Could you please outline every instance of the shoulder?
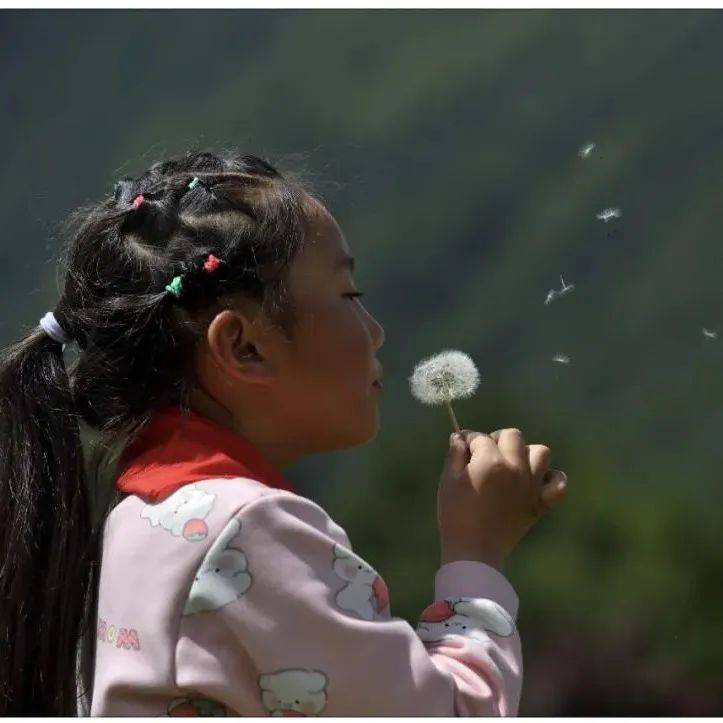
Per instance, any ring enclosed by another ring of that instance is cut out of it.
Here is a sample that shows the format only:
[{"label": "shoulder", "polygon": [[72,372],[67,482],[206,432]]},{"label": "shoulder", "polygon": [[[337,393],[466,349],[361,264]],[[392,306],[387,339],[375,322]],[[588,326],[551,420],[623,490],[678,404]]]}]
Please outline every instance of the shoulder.
[{"label": "shoulder", "polygon": [[289,491],[271,488],[235,500],[237,504],[227,504],[223,516],[208,531],[207,536],[197,548],[196,563],[190,588],[183,610],[183,616],[224,608],[253,586],[255,598],[262,599],[278,596],[280,589],[296,595],[310,577],[318,577],[317,570],[325,570],[325,577],[331,577],[336,560],[346,563],[353,554],[347,533],[336,524],[321,506],[309,499]]},{"label": "shoulder", "polygon": [[243,477],[229,478],[211,478],[188,483],[161,500],[151,503],[135,495],[128,496],[112,510],[106,524],[107,539],[112,540],[115,535],[126,537],[132,530],[138,539],[148,541],[150,537],[160,542],[159,535],[169,541],[197,543],[193,547],[204,548],[225,529],[230,521],[247,519],[259,526],[266,525],[278,530],[316,529],[332,537],[348,541],[346,533],[318,503],[297,493],[268,486],[257,480]]},{"label": "shoulder", "polygon": [[345,546],[351,545],[344,529],[334,521],[323,507],[307,497],[284,490],[272,489],[265,494],[261,494],[239,506],[231,513],[228,522],[242,524],[249,528],[262,529],[280,538],[304,535],[322,536],[333,540]]},{"label": "shoulder", "polygon": [[213,531],[209,525],[209,533],[219,533],[226,528],[229,522],[246,520],[278,530],[290,527],[304,527],[315,528],[331,536],[346,535],[319,504],[300,494],[282,489],[270,487],[256,480],[244,478],[212,479],[195,482],[181,488],[175,493],[176,499],[168,498],[167,506],[173,508],[179,524],[183,518],[208,509]]},{"label": "shoulder", "polygon": [[225,520],[204,543],[202,555],[195,570],[183,614],[188,617],[198,612],[217,611],[249,593],[256,604],[278,598],[282,591],[286,606],[307,604],[304,600],[310,586],[336,592],[339,582],[348,582],[351,568],[371,584],[379,574],[354,552],[347,534],[320,505],[305,497],[285,490],[275,489],[229,511]]},{"label": "shoulder", "polygon": [[[217,536],[231,518],[246,508],[268,498],[283,497],[305,499],[292,492],[270,487],[257,480],[243,477],[228,478],[210,478],[187,483],[159,501],[151,502],[135,494],[127,496],[112,509],[106,521],[105,528],[106,542],[111,543],[116,536],[127,538],[130,532],[137,540],[176,543],[197,543],[193,546],[203,547],[203,540]],[[309,500],[310,505],[317,506]]]}]

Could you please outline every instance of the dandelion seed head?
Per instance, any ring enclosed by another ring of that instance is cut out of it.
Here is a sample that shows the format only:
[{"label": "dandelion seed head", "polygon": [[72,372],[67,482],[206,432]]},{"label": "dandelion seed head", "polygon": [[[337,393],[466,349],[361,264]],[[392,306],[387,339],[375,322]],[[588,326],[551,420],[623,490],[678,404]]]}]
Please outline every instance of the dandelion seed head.
[{"label": "dandelion seed head", "polygon": [[480,378],[477,368],[470,356],[463,352],[455,350],[445,350],[419,362],[414,368],[413,372],[409,379],[413,396],[423,403],[429,405],[438,405],[455,399],[466,398],[473,395],[479,384]]}]

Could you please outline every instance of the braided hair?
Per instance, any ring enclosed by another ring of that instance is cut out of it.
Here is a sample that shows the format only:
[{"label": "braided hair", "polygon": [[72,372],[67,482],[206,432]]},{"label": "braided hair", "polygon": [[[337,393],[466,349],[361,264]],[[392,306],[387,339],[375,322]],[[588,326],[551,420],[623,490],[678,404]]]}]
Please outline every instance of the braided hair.
[{"label": "braided hair", "polygon": [[241,296],[255,300],[266,317],[293,343],[297,317],[288,287],[288,268],[305,243],[307,192],[298,175],[281,172],[259,157],[228,151],[221,154],[193,152],[156,163],[138,178],[121,178],[108,199],[75,210],[61,227],[66,242],[60,260],[66,271],[64,288],[54,313],[58,323],[78,343],[78,359],[67,369],[61,346],[38,327],[22,340],[6,348],[0,358],[0,530],[3,554],[0,570],[0,715],[78,715],[78,692],[71,671],[78,665],[85,697],[91,694],[100,545],[104,520],[114,500],[99,482],[100,457],[84,458],[81,432],[91,431],[102,454],[132,440],[158,407],[176,403],[186,407],[194,382],[193,351],[211,319]]}]

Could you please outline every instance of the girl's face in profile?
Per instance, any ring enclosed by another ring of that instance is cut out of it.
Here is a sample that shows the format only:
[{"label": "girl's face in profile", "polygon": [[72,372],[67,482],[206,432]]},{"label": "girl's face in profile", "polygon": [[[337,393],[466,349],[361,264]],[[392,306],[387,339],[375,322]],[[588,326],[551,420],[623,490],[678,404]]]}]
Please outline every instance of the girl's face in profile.
[{"label": "girl's face in profile", "polygon": [[353,294],[361,290],[355,282],[350,249],[336,221],[320,202],[310,198],[306,246],[293,263],[290,274],[290,289],[299,314],[298,343],[286,359],[278,390],[288,404],[286,413],[295,430],[307,430],[310,446],[323,450],[339,449],[364,443],[377,434],[380,390],[371,384],[381,376],[381,364],[375,355],[384,342],[384,329]]},{"label": "girl's face in profile", "polygon": [[[286,341],[279,330],[240,312],[226,310],[215,317],[208,328],[206,352],[200,356],[200,372],[206,388],[234,416],[231,426],[257,446],[267,458],[281,467],[306,454],[338,450],[363,444],[376,436],[378,429],[378,406],[381,393],[372,383],[381,376],[381,364],[375,355],[384,342],[384,329],[353,294],[358,290],[348,259],[351,252],[337,223],[321,203],[307,196],[306,244],[291,264],[288,277],[289,289],[296,311],[297,325],[293,342]],[[251,359],[244,359],[251,344],[253,353]]]}]

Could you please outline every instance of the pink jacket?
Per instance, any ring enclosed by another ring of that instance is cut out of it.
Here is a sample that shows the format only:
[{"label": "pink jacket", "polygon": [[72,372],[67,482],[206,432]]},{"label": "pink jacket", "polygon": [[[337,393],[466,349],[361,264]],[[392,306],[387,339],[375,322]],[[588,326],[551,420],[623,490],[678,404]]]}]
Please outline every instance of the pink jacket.
[{"label": "pink jacket", "polygon": [[347,534],[319,505],[301,495],[245,439],[193,412],[182,420],[176,407],[160,411],[124,456],[117,488],[126,495],[109,514],[105,525],[98,605],[96,659],[90,716],[177,716],[200,715],[265,716],[516,716],[522,684],[522,653],[516,624],[518,597],[504,574],[481,562],[459,561],[441,566],[435,576],[433,602],[425,608],[415,626],[391,614],[388,587],[373,566],[354,553]]}]

